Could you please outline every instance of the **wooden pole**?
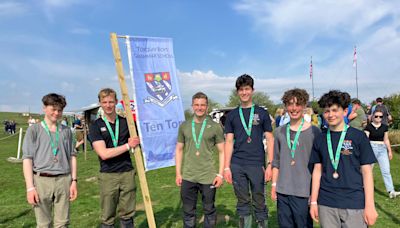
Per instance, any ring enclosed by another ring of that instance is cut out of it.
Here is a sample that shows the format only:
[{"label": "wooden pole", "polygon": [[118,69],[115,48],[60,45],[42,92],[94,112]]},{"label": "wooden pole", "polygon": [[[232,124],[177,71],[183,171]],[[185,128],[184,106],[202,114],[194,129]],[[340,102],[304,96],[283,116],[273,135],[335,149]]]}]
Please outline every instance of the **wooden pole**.
[{"label": "wooden pole", "polygon": [[84,139],[84,146],[83,144],[84,152],[84,157],[86,162],[87,158],[87,132],[86,123],[82,126],[84,126],[83,133],[84,137],[83,141]]},{"label": "wooden pole", "polygon": [[[130,108],[130,100],[123,70],[122,60],[121,57],[116,33],[111,33],[110,37],[114,56],[117,71],[121,89],[122,97],[124,103],[126,116],[128,124],[130,136],[137,136],[137,133],[131,109]],[[139,146],[135,148],[134,154],[136,166],[143,198],[148,225],[150,228],[154,228],[156,227],[152,205],[146,177],[144,168],[141,148]]]}]

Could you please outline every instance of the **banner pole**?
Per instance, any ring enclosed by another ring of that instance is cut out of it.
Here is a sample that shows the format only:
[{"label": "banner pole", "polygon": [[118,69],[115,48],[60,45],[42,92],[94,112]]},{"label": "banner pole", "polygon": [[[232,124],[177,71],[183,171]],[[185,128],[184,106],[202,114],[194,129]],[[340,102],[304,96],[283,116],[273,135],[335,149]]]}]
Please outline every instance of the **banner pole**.
[{"label": "banner pole", "polygon": [[[128,91],[126,84],[120,52],[116,33],[111,33],[110,37],[114,56],[116,67],[117,72],[121,90],[127,120],[129,129],[130,136],[137,136],[136,127],[133,118],[132,112],[130,108],[130,101]],[[140,184],[141,189],[144,203],[145,209],[148,225],[151,228],[155,228],[156,226],[152,205],[146,177],[144,167],[141,149],[139,145],[138,147],[136,147],[134,152],[135,162]]]},{"label": "banner pole", "polygon": [[20,159],[21,146],[22,140],[23,129],[21,127],[19,133],[19,138],[17,152],[17,159]]}]

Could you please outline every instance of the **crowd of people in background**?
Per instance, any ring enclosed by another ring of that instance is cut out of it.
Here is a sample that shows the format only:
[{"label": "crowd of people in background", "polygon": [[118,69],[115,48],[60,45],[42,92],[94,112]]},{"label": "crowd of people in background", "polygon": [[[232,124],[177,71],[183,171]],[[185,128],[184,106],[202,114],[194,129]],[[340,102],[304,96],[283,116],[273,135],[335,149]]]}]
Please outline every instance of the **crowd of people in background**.
[{"label": "crowd of people in background", "polygon": [[15,121],[13,120],[6,120],[2,123],[4,124],[4,129],[5,133],[10,134],[15,134],[16,132],[16,125],[17,125]]}]

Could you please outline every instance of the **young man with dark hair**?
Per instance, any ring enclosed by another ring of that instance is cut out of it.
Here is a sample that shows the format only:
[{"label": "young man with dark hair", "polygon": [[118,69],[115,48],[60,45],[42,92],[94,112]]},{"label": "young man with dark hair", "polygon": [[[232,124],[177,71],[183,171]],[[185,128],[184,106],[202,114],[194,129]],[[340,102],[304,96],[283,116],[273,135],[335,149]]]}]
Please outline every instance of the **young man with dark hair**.
[{"label": "young man with dark hair", "polygon": [[[37,227],[67,227],[69,224],[69,217],[70,201],[77,199],[77,162],[73,144],[72,132],[69,128],[58,123],[62,116],[63,110],[66,105],[65,97],[54,93],[50,93],[43,97],[42,102],[43,102],[44,120],[29,127],[25,136],[23,146],[23,170],[27,191],[27,202],[33,206],[36,218]],[[54,223],[52,226],[53,214],[54,209]]]},{"label": "young man with dark hair", "polygon": [[[224,138],[223,131],[220,125],[212,120],[207,114],[208,106],[208,98],[204,93],[198,92],[192,98],[192,107],[194,114],[192,119],[184,122],[179,126],[178,140],[175,153],[176,169],[176,182],[177,186],[181,186],[181,197],[183,204],[183,224],[185,228],[192,228],[196,227],[196,208],[199,191],[202,197],[204,214],[204,227],[209,228],[216,226],[217,216],[215,205],[215,198],[216,188],[218,188],[223,184],[224,146]],[[219,153],[219,167],[217,173],[213,156],[216,147]]]},{"label": "young man with dark hair", "polygon": [[312,187],[310,211],[310,215],[316,222],[320,221],[322,227],[366,227],[374,224],[377,218],[377,214],[374,203],[374,188],[372,168],[371,164],[377,162],[368,139],[363,132],[347,126],[344,122],[344,117],[347,113],[347,108],[350,101],[350,96],[346,93],[334,90],[323,95],[318,102],[319,106],[323,109],[324,117],[327,121],[329,126],[327,130],[314,140],[313,150],[310,159],[310,165],[313,166],[312,179]]},{"label": "young man with dark hair", "polygon": [[115,107],[118,101],[115,91],[109,88],[105,88],[99,92],[98,97],[100,105],[104,112],[103,118],[98,118],[91,127],[89,136],[95,151],[99,155],[100,167],[99,183],[100,187],[101,215],[101,228],[113,227],[116,215],[116,210],[118,209],[120,220],[120,227],[126,228],[130,228],[134,227],[133,217],[135,213],[135,195],[136,191],[135,178],[135,171],[132,164],[129,151],[137,146],[140,142],[138,137],[130,137],[127,120],[123,117],[117,115]]},{"label": "young man with dark hair", "polygon": [[[265,182],[271,179],[272,172],[270,163],[273,158],[273,139],[271,122],[268,111],[254,104],[252,98],[254,90],[254,79],[250,76],[245,74],[237,78],[236,83],[236,87],[240,102],[239,107],[229,112],[225,125],[226,140],[225,147],[225,156],[224,175],[227,182],[233,185],[237,201],[236,211],[240,217],[239,227],[251,227],[252,220],[251,213],[251,204],[253,204],[253,209],[258,227],[267,227],[268,211],[265,202]],[[268,162],[266,166],[265,151],[263,141],[264,137],[267,139]]]},{"label": "young man with dark hair", "polygon": [[319,128],[304,120],[304,113],[309,97],[308,93],[304,90],[295,88],[287,91],[283,94],[282,101],[290,117],[290,122],[276,129],[274,137],[274,158],[272,162],[273,169],[271,195],[272,200],[277,200],[277,210],[279,227],[289,228],[292,227],[313,227],[312,220],[309,215],[309,201],[311,181],[311,175],[308,168],[308,164],[312,148],[314,138],[319,136],[320,132]]}]

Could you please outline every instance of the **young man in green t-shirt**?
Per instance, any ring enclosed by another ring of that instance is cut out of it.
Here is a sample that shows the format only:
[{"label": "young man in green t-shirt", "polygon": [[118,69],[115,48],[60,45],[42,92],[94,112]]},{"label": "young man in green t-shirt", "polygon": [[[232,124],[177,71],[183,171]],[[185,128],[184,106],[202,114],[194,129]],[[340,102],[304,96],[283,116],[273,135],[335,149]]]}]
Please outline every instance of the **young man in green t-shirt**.
[{"label": "young man in green t-shirt", "polygon": [[[215,205],[214,206],[216,189],[221,186],[223,182],[224,148],[224,138],[223,131],[220,125],[212,120],[207,114],[208,106],[208,98],[204,93],[199,92],[192,96],[192,108],[194,113],[193,118],[182,123],[179,129],[178,140],[175,153],[176,167],[176,184],[181,187],[181,197],[183,204],[183,223],[184,227],[196,227],[196,207],[199,191],[202,196],[204,215],[204,227],[215,227],[217,217]],[[219,168],[216,173],[213,156],[214,149],[217,148],[219,153]]]}]

